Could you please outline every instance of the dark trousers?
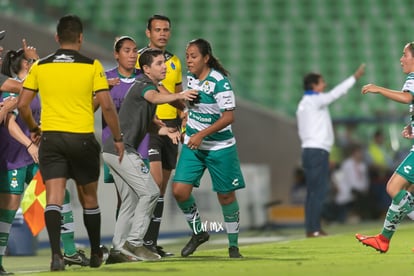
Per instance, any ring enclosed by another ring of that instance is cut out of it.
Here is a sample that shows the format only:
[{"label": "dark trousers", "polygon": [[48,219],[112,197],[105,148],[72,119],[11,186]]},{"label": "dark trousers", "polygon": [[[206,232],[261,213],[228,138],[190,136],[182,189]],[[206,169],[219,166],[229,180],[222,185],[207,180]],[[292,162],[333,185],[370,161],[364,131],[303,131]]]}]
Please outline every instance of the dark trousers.
[{"label": "dark trousers", "polygon": [[302,161],[307,189],[307,193],[305,207],[305,227],[307,233],[319,231],[321,230],[321,220],[322,208],[326,198],[329,184],[329,152],[323,149],[311,148],[304,148],[302,152]]}]

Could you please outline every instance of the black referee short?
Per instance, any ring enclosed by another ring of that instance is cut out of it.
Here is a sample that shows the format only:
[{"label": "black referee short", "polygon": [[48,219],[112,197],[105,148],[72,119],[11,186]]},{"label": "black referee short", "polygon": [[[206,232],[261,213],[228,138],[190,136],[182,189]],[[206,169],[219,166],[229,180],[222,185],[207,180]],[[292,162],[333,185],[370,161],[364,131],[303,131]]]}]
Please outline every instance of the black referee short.
[{"label": "black referee short", "polygon": [[42,176],[45,181],[50,179],[59,178],[73,178],[78,185],[85,185],[98,180],[100,171],[100,146],[93,133],[81,134],[74,133],[45,131],[42,134],[39,152],[39,166]]}]

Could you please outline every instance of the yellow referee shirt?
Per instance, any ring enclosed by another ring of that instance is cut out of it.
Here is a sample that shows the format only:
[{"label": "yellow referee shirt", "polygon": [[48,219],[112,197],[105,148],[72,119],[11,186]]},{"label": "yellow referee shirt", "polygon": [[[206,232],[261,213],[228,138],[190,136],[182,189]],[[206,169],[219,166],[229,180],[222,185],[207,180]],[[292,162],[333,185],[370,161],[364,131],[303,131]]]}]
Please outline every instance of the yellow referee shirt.
[{"label": "yellow referee shirt", "polygon": [[27,89],[40,93],[41,107],[41,125],[42,131],[58,131],[74,133],[94,133],[94,121],[93,98],[94,93],[109,89],[104,69],[99,61],[88,58],[73,50],[60,49],[53,54],[38,61],[33,64],[23,85]]},{"label": "yellow referee shirt", "polygon": [[[166,78],[162,81],[162,85],[171,93],[175,93],[175,89],[176,85],[182,84],[182,72],[181,63],[178,57],[166,51],[164,53],[166,68],[167,66]],[[177,109],[169,104],[158,104],[157,107],[156,114],[159,119],[173,119],[177,118]],[[140,53],[142,52],[149,47],[146,47],[138,51]],[[137,67],[139,70],[139,64],[137,59],[136,69]],[[139,54],[138,57],[139,60]]]}]

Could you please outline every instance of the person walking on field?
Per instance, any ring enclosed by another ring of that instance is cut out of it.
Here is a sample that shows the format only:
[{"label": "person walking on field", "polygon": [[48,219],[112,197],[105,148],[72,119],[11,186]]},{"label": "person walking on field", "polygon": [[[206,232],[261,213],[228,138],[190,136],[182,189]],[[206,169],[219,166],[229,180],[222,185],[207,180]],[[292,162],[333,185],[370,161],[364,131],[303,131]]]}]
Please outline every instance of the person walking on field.
[{"label": "person walking on field", "polygon": [[196,89],[199,93],[198,99],[189,103],[189,111],[184,141],[173,182],[173,193],[179,207],[182,211],[192,232],[192,236],[190,240],[181,251],[181,256],[186,257],[194,253],[198,246],[209,240],[209,234],[201,225],[201,220],[195,199],[192,193],[194,187],[199,187],[204,172],[207,168],[211,176],[213,191],[217,193],[217,197],[222,210],[228,239],[228,253],[230,258],[241,258],[238,245],[239,225],[239,207],[236,195],[236,190],[245,188],[245,184],[239,161],[235,138],[232,131],[231,125],[234,120],[234,111],[236,107],[234,93],[228,77],[229,74],[213,54],[210,43],[204,39],[199,38],[188,42],[186,50],[186,61],[188,69],[187,80],[188,89]]}]

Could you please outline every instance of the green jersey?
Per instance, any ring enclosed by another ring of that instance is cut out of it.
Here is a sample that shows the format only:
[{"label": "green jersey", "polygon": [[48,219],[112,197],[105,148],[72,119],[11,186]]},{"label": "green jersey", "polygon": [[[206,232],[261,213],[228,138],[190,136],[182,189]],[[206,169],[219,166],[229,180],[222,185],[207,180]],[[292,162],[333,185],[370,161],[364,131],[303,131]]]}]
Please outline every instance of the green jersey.
[{"label": "green jersey", "polygon": [[[198,132],[209,127],[217,121],[221,116],[222,112],[236,109],[235,108],[235,98],[233,90],[228,78],[219,72],[213,69],[212,68],[209,74],[204,80],[197,79],[196,76],[190,73],[187,74],[187,89],[196,89],[199,93],[199,101],[190,106],[188,114],[188,119],[186,127],[186,135],[184,141],[185,144],[187,144],[189,137]],[[229,147],[236,143],[234,136],[232,132],[231,125],[229,125],[219,131],[204,138],[199,148],[201,150],[217,150]]]}]

